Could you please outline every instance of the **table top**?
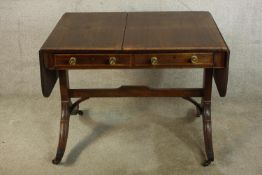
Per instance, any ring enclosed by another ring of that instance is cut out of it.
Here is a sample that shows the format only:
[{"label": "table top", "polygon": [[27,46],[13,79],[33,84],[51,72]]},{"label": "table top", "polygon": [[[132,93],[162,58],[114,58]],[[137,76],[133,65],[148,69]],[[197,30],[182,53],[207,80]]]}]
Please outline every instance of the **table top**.
[{"label": "table top", "polygon": [[[209,12],[187,12],[106,12],[84,13],[65,13],[62,17],[41,48],[39,52],[42,90],[44,96],[48,97],[51,93],[54,86],[57,80],[57,71],[49,69],[47,65],[55,62],[58,55],[62,55],[62,63],[64,60],[68,64],[67,56],[64,58],[62,54],[103,54],[108,56],[114,54],[122,55],[127,54],[129,55],[122,58],[122,62],[130,58],[132,65],[134,60],[139,61],[147,59],[146,54],[173,54],[168,58],[162,55],[161,59],[165,57],[165,61],[179,61],[176,54],[195,54],[197,53],[214,54],[213,58],[209,57],[209,61],[217,63],[223,63],[224,68],[214,69],[214,78],[219,92],[221,96],[225,96],[227,88],[229,64],[229,50],[213,18]],[[108,63],[107,57],[100,58],[96,61],[104,60]],[[184,55],[184,61],[188,59],[188,55]],[[114,68],[118,66],[110,66]]]},{"label": "table top", "polygon": [[209,12],[132,12],[128,13],[124,12],[103,12],[99,13],[65,13],[60,20],[40,50],[57,51],[79,51],[112,51],[129,52],[152,51],[227,51],[228,49],[226,44],[217,26]]}]

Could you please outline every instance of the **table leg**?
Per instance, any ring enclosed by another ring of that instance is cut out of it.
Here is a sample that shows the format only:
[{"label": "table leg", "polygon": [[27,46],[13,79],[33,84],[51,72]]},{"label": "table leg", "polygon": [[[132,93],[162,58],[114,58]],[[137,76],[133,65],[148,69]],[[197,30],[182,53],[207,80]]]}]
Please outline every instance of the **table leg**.
[{"label": "table leg", "polygon": [[64,70],[60,71],[59,72],[60,92],[61,94],[61,113],[60,128],[59,139],[56,156],[53,160],[53,164],[59,164],[61,161],[65,151],[67,140],[69,128],[70,111],[71,103],[68,91],[69,87],[68,72]]},{"label": "table leg", "polygon": [[67,140],[69,128],[69,120],[70,116],[69,107],[69,102],[62,102],[61,105],[61,115],[60,126],[59,141],[57,149],[56,157],[52,160],[53,164],[59,164],[61,161],[65,151]]},{"label": "table leg", "polygon": [[203,164],[203,166],[208,166],[213,160],[214,162],[213,144],[212,143],[212,135],[211,116],[211,99],[212,85],[213,69],[205,69],[204,72],[204,81],[203,85],[204,89],[204,95],[202,98],[202,105],[203,109],[202,113],[203,121],[203,129],[205,146],[205,150],[207,158]]},{"label": "table leg", "polygon": [[[61,161],[65,151],[67,140],[68,135],[69,125],[70,114],[76,114],[76,113],[81,114],[81,112],[79,113],[78,104],[85,100],[89,97],[83,97],[78,100],[72,105],[69,93],[69,86],[68,71],[64,70],[60,70],[59,73],[60,90],[61,96],[61,113],[60,130],[58,146],[56,156],[52,163],[59,164]],[[205,148],[207,159],[203,165],[208,166],[213,160],[214,162],[214,157],[212,139],[211,116],[211,99],[212,85],[213,69],[204,69],[204,79],[203,88],[204,90],[202,100],[202,104],[200,107],[195,101],[190,98],[184,98],[196,105],[197,109],[202,113],[203,121],[203,130],[204,136]]]}]

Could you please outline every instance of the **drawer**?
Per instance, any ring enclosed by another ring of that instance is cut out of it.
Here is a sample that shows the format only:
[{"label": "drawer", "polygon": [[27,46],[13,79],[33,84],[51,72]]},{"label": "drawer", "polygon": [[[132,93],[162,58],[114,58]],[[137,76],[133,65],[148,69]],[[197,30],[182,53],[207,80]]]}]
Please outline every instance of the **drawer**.
[{"label": "drawer", "polygon": [[134,61],[135,66],[140,67],[149,67],[147,66],[154,67],[202,67],[200,68],[207,67],[212,67],[213,65],[213,54],[211,53],[175,53],[173,54],[151,54],[135,55],[135,59]]},{"label": "drawer", "polygon": [[130,55],[124,55],[120,54],[118,55],[114,55],[106,54],[108,55],[98,54],[56,54],[54,57],[54,61],[55,62],[51,63],[51,67],[58,68],[65,68],[69,69],[82,68],[115,68],[130,67],[131,65],[131,59]]}]

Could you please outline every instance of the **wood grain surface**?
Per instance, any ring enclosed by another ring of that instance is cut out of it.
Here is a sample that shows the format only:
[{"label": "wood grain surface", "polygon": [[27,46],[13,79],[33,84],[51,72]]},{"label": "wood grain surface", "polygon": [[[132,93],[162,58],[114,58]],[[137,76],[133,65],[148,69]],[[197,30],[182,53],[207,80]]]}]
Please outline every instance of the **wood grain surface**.
[{"label": "wood grain surface", "polygon": [[228,49],[210,13],[208,12],[133,12],[129,13],[119,12],[103,12],[99,13],[66,13],[60,20],[40,50],[45,50],[58,51],[63,50],[74,51],[78,50],[83,51],[120,51],[124,52],[129,51],[191,51],[199,51],[225,51]]},{"label": "wood grain surface", "polygon": [[128,13],[128,18],[126,29],[124,42],[123,46],[123,50],[169,50],[173,51],[182,50],[210,50],[214,51],[215,50],[219,51],[228,49],[210,13],[208,12],[137,12],[135,13]]},{"label": "wood grain surface", "polygon": [[60,20],[44,44],[41,49],[44,50],[107,50],[121,50],[126,22],[127,13],[112,12],[110,13],[65,13]]}]

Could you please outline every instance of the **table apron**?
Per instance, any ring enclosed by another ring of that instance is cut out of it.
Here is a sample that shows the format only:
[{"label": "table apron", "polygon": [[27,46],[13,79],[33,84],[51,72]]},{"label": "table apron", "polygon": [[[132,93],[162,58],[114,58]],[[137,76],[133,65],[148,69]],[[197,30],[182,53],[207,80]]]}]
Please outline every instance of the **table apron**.
[{"label": "table apron", "polygon": [[225,54],[221,53],[211,53],[185,53],[153,54],[91,54],[54,54],[47,59],[46,63],[46,67],[49,69],[63,70],[74,69],[140,69],[170,68],[224,68],[226,65],[226,59]]}]

